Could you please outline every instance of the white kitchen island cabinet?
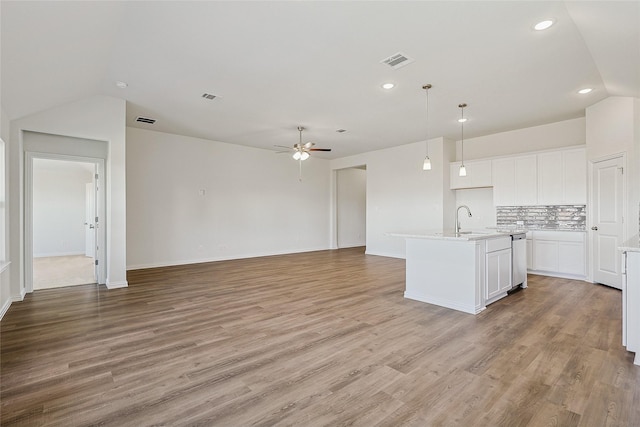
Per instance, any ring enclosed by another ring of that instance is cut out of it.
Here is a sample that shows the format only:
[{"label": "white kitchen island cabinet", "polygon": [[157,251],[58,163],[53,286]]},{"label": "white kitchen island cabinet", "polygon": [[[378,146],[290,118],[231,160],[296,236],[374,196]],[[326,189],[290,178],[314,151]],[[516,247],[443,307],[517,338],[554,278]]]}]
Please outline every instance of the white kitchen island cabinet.
[{"label": "white kitchen island cabinet", "polygon": [[640,365],[640,248],[620,248],[623,253],[622,262],[623,260],[622,307],[622,341],[627,350],[635,353],[634,364]]},{"label": "white kitchen island cabinet", "polygon": [[505,297],[511,288],[511,235],[499,232],[480,234],[437,233],[419,234],[390,234],[406,238],[406,277],[405,298],[437,305],[476,315],[485,309],[486,305]]}]

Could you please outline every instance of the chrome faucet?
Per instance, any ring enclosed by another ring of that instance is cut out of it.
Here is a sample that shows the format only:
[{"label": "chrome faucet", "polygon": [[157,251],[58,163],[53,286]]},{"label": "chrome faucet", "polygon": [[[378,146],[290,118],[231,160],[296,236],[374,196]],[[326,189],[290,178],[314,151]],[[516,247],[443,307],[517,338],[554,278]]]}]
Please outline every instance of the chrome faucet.
[{"label": "chrome faucet", "polygon": [[468,213],[468,217],[472,217],[471,211],[470,210],[468,206],[464,205],[460,205],[456,210],[455,219],[455,232],[456,234],[460,233],[460,225],[458,217],[459,213],[460,208],[464,208],[466,209]]}]

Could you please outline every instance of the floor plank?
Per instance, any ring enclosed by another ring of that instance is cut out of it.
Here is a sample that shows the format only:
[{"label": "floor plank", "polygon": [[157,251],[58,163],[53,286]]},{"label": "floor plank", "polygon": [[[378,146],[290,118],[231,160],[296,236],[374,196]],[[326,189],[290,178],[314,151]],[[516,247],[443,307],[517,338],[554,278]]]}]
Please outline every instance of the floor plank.
[{"label": "floor plank", "polygon": [[403,298],[405,266],[404,260],[365,255],[362,248],[315,252],[133,271],[128,273],[129,288],[110,290],[94,285],[38,290],[10,308],[0,325],[0,425],[5,426],[199,426],[325,426],[353,425],[370,426],[564,426],[639,425],[640,369],[621,345],[621,296],[618,290],[577,281],[529,275],[529,287],[495,303],[475,316]]}]

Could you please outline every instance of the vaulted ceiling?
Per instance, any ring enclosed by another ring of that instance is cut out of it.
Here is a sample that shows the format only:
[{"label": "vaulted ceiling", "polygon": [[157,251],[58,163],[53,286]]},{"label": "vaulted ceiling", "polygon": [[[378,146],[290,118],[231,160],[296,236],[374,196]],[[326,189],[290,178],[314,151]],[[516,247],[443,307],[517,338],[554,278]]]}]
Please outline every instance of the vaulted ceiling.
[{"label": "vaulted ceiling", "polygon": [[[317,157],[334,158],[424,140],[427,131],[424,84],[431,83],[430,98],[429,136],[459,139],[459,103],[467,102],[465,136],[472,137],[584,116],[584,108],[610,96],[640,96],[640,1],[560,2],[522,1],[286,1],[227,1],[32,2],[2,0],[1,10],[1,103],[10,120],[100,93],[127,100],[127,125],[273,150],[275,145],[293,145],[298,139],[297,125],[306,126],[305,139],[334,150]],[[400,52],[414,61],[396,70],[380,61]],[[546,31],[533,31],[533,24],[550,17],[556,24]],[[135,122],[137,116],[157,119],[154,125]],[[390,91],[380,88],[386,81],[396,84]],[[578,89],[592,87],[592,93],[580,96]],[[127,88],[116,88],[116,82],[126,82]],[[206,93],[217,96],[211,100],[201,97]]]}]

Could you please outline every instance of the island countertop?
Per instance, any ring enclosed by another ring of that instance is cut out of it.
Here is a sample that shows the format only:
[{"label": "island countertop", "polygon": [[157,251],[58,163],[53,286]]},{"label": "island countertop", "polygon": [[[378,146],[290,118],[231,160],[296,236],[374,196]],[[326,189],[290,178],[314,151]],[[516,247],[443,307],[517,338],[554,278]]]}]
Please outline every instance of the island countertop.
[{"label": "island countertop", "polygon": [[395,232],[387,233],[389,236],[396,237],[418,239],[441,240],[468,241],[482,240],[518,234],[526,233],[526,230],[505,230],[488,229],[484,230],[463,231],[458,233],[452,230],[430,230],[414,232]]}]

